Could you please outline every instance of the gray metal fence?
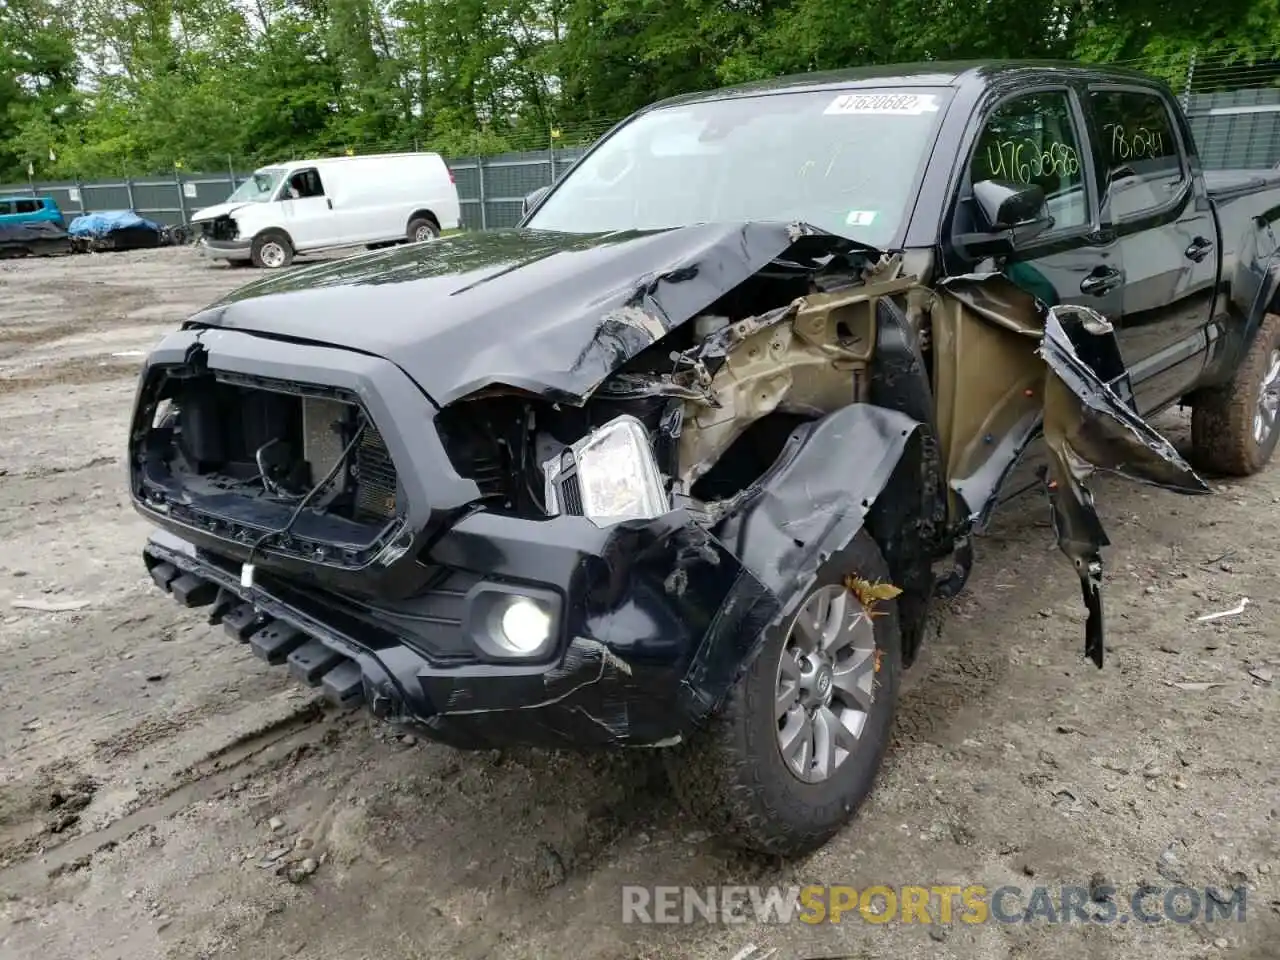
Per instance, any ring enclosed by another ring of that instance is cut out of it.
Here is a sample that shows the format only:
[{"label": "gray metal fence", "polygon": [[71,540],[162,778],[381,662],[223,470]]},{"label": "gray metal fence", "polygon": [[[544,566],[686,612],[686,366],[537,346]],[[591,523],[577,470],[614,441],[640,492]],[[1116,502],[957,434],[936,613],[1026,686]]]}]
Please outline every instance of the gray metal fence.
[{"label": "gray metal fence", "polygon": [[[171,225],[186,224],[196,210],[222,202],[248,176],[248,172],[196,173],[176,172],[172,178],[151,177],[113,181],[34,181],[22,184],[0,185],[0,195],[52,195],[68,220],[87,212],[130,209],[154,221]],[[461,205],[463,226],[468,229],[484,229],[513,225],[518,221],[523,197],[560,177],[587,148],[569,148],[446,160],[455,177]]]},{"label": "gray metal fence", "polygon": [[1192,94],[1186,98],[1189,117],[1199,153],[1206,169],[1258,168],[1272,167],[1280,162],[1280,89],[1272,87],[1207,94]]},{"label": "gray metal fence", "polygon": [[[53,195],[69,219],[84,212],[129,209],[156,221],[173,225],[186,223],[197,209],[221,202],[249,173],[191,173],[176,171],[173,176],[106,181],[40,181],[0,186],[0,195]],[[1271,87],[1210,93],[1184,93],[1183,98],[1204,164],[1208,169],[1272,167],[1280,163],[1280,88]],[[462,208],[463,225],[468,229],[484,229],[514,225],[519,220],[521,199],[536,189],[554,182],[587,148],[575,147],[446,160],[455,177]]]}]

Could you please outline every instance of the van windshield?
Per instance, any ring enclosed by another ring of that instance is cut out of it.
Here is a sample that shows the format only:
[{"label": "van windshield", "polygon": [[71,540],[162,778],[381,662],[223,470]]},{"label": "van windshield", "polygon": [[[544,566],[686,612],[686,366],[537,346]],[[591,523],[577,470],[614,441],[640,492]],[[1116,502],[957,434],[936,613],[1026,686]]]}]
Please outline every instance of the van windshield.
[{"label": "van windshield", "polygon": [[281,168],[264,168],[254,173],[229,196],[227,202],[265,202],[270,200],[273,196],[277,187],[287,172]]},{"label": "van windshield", "polygon": [[917,178],[933,142],[950,89],[913,87],[786,93],[681,104],[645,112],[626,124],[575,165],[526,224],[528,228],[575,233],[657,229],[708,222],[801,221],[873,246],[889,242],[908,213]]}]

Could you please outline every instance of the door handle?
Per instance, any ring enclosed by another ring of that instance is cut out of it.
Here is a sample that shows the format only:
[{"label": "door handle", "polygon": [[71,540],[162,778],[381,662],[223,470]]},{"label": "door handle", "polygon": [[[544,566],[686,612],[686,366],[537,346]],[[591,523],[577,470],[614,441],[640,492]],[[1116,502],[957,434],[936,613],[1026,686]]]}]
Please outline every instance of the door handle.
[{"label": "door handle", "polygon": [[1185,256],[1190,259],[1196,262],[1201,262],[1213,251],[1213,243],[1203,237],[1197,236],[1185,250]]},{"label": "door handle", "polygon": [[1122,275],[1120,271],[1107,267],[1099,267],[1081,280],[1080,285],[1081,292],[1093,296],[1101,296],[1115,289],[1121,283]]},{"label": "door handle", "polygon": [[329,209],[333,209],[333,206],[332,199],[328,197],[326,197],[326,199],[327,205]]}]

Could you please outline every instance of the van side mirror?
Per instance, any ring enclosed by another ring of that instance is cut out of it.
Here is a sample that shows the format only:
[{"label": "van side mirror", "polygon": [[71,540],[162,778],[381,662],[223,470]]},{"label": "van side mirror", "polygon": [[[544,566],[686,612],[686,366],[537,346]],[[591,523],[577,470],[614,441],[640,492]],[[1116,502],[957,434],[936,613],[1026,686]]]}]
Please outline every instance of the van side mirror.
[{"label": "van side mirror", "polygon": [[1014,230],[1020,240],[1049,228],[1052,224],[1052,219],[1048,212],[1044,190],[1036,184],[1016,184],[1003,181],[985,180],[974,184],[973,189],[974,199],[990,230],[997,232]]},{"label": "van side mirror", "polygon": [[527,195],[522,202],[521,213],[522,218],[527,215],[530,210],[532,210],[549,190],[551,186],[543,186],[533,191]]}]

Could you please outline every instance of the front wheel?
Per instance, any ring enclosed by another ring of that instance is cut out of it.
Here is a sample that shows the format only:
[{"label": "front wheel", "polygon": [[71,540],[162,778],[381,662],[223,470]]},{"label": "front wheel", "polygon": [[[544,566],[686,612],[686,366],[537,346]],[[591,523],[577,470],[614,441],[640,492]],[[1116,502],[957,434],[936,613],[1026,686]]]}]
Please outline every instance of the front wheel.
[{"label": "front wheel", "polygon": [[294,255],[293,247],[287,235],[277,230],[266,230],[254,238],[251,247],[251,257],[253,265],[258,268],[277,269],[286,267],[292,262]]},{"label": "front wheel", "polygon": [[440,236],[440,229],[432,220],[422,217],[416,217],[409,222],[407,229],[407,239],[411,242],[423,242],[436,239]]},{"label": "front wheel", "polygon": [[1248,476],[1263,470],[1280,442],[1280,314],[1267,314],[1233,379],[1226,385],[1204,391],[1193,399],[1191,427],[1193,459],[1209,471],[1234,476]]},{"label": "front wheel", "polygon": [[822,846],[850,819],[869,794],[888,745],[901,669],[901,646],[895,601],[881,601],[871,613],[845,585],[846,575],[870,581],[887,580],[888,571],[876,543],[862,530],[848,548],[828,560],[792,620],[769,627],[762,649],[732,690],[722,711],[690,743],[665,754],[675,794],[691,814],[735,845],[773,855],[800,856]]}]

